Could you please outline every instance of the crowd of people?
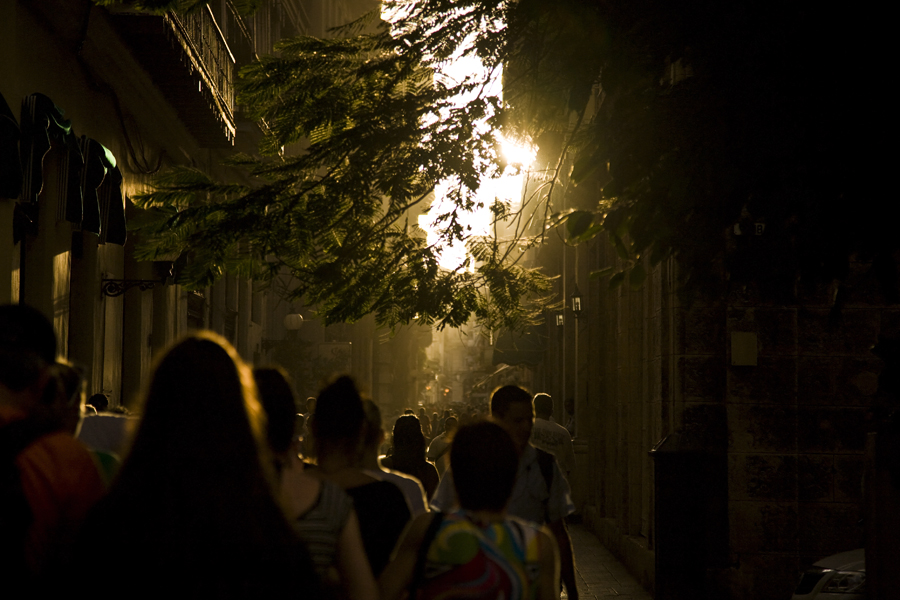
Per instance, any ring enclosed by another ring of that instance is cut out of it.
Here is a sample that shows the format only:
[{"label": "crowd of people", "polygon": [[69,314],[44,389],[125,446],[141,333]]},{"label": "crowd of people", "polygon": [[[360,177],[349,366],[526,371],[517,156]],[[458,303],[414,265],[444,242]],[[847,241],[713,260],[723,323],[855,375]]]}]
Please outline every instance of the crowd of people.
[{"label": "crowd of people", "polygon": [[574,511],[567,480],[572,440],[561,426],[535,428],[535,415],[548,422],[553,400],[544,394],[534,398],[518,385],[501,386],[491,397],[490,414],[412,411],[396,417],[387,437],[378,403],[363,396],[350,376],[336,377],[299,414],[291,383],[282,368],[247,365],[225,339],[209,331],[189,333],[158,357],[134,415],[109,412],[102,395],[94,395],[87,406],[83,373],[57,357],[55,329],[40,312],[23,305],[0,305],[0,522],[0,589],[65,594],[77,578],[90,577],[90,596],[260,598],[288,593],[296,597],[351,600],[459,598],[557,599],[564,584],[569,598],[577,599],[573,554],[564,518]]}]

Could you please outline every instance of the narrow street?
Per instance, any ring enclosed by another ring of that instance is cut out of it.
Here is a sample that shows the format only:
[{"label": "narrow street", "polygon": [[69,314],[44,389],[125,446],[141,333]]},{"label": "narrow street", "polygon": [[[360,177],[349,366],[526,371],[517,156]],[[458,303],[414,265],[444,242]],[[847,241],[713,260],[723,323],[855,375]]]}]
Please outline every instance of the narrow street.
[{"label": "narrow street", "polygon": [[630,575],[622,563],[617,560],[599,541],[594,535],[581,525],[570,525],[570,533],[574,547],[579,591],[582,600],[614,599],[621,600],[652,600],[652,596]]}]

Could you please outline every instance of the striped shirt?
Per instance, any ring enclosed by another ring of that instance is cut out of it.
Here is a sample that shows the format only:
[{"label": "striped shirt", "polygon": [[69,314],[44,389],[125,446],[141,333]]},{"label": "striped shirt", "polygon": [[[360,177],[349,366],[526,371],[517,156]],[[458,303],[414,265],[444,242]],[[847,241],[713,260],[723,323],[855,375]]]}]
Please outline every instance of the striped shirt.
[{"label": "striped shirt", "polygon": [[336,554],[338,541],[353,507],[353,499],[337,485],[331,481],[323,480],[317,501],[308,511],[296,519],[295,528],[302,540],[306,543],[316,568],[322,578],[326,578],[328,569],[336,564]]}]

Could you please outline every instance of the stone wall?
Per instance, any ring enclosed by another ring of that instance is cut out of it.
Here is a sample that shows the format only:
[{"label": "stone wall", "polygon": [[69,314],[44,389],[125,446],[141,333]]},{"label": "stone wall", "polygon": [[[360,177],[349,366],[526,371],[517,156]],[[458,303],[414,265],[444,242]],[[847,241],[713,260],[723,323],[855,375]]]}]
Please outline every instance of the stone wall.
[{"label": "stone wall", "polygon": [[[674,290],[675,264],[665,263],[654,268],[642,287],[609,289],[606,280],[594,280],[587,289],[587,334],[579,352],[584,362],[586,405],[579,437],[587,440],[584,516],[587,523],[642,581],[668,597],[765,600],[790,596],[800,570],[831,553],[862,547],[862,481],[865,438],[871,408],[878,398],[878,376],[883,363],[870,352],[880,333],[900,337],[900,310],[889,308],[866,281],[854,281],[856,293],[848,295],[840,311],[832,311],[828,303],[834,292],[823,288],[802,296],[795,304],[778,304],[747,294],[683,306]],[[685,534],[681,544],[672,541],[670,523],[656,520],[692,490],[678,490],[677,464],[690,464],[705,464],[704,504],[694,535]],[[691,593],[673,592],[665,573],[690,549],[691,538],[702,538],[706,550],[699,550],[701,584]],[[582,256],[583,275],[607,265],[622,266],[611,247],[601,239]],[[671,433],[670,446],[691,460],[655,464],[648,452]],[[755,355],[756,365],[731,364],[747,358],[731,354],[735,334],[752,334],[743,338],[743,350]],[[658,477],[670,476],[665,487],[657,490]]]},{"label": "stone wall", "polygon": [[758,366],[727,366],[729,537],[733,570],[728,579],[734,597],[770,598],[785,593],[795,582],[798,571],[826,555],[863,546],[861,505],[867,413],[877,392],[881,361],[869,352],[880,332],[895,328],[896,311],[861,304],[843,307],[838,321],[827,307],[814,304],[791,306],[757,306],[732,302],[728,309],[727,332],[755,332],[758,342]]}]

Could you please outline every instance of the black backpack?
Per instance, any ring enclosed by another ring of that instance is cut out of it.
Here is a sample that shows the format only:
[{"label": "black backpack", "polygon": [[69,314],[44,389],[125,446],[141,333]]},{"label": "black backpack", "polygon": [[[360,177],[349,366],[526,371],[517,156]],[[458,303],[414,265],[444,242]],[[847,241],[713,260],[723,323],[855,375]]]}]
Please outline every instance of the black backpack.
[{"label": "black backpack", "polygon": [[0,427],[0,563],[8,576],[25,578],[28,570],[25,558],[25,548],[26,536],[33,521],[33,513],[23,490],[20,473],[15,461],[20,452],[41,436],[47,433],[47,428],[29,419],[22,419]]},{"label": "black backpack", "polygon": [[544,523],[549,523],[549,495],[551,492],[554,475],[553,466],[555,459],[555,455],[538,448],[534,448],[537,452],[537,461],[538,465],[547,487],[548,495],[548,499],[543,501],[544,519]]}]

